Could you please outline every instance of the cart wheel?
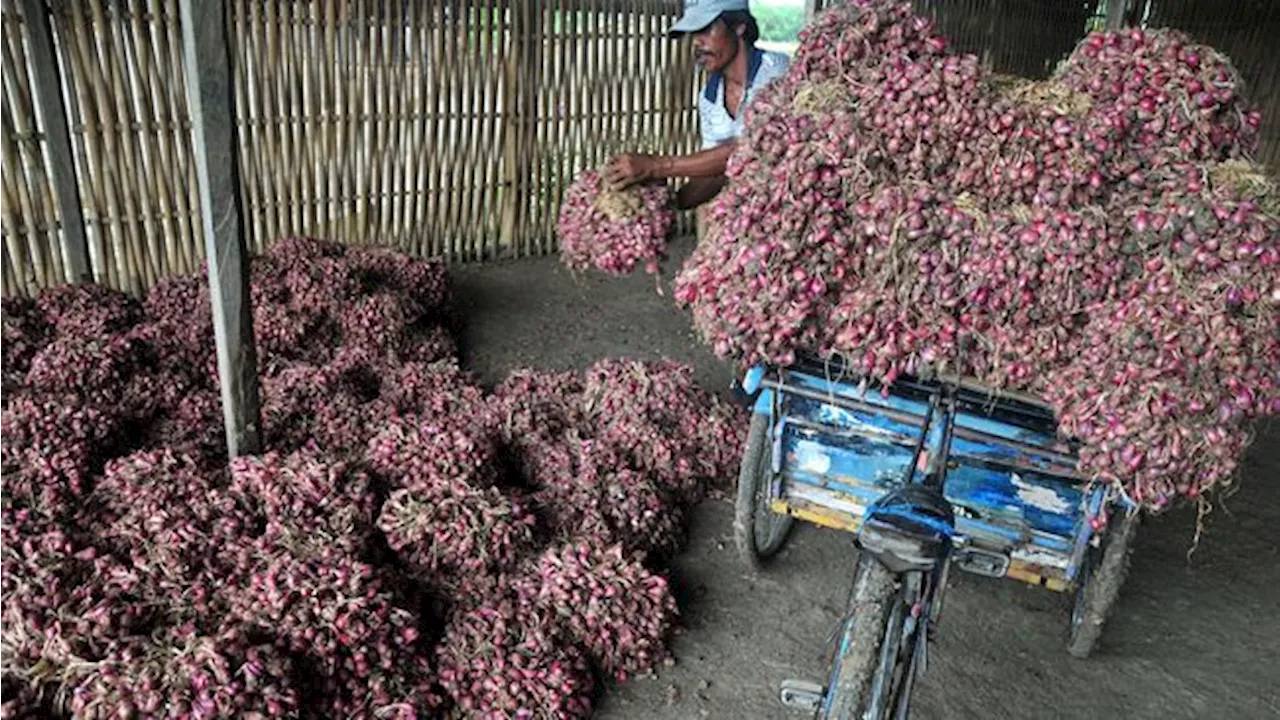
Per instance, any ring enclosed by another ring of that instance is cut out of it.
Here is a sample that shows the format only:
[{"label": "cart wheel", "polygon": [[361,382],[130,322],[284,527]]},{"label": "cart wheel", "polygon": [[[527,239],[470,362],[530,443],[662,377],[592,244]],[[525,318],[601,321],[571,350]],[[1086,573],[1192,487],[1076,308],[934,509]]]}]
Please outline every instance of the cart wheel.
[{"label": "cart wheel", "polygon": [[[891,629],[901,631],[901,617],[894,618],[896,592],[894,576],[881,564],[864,553],[859,555],[845,620],[833,659],[829,684],[819,716],[821,720],[860,720],[866,716],[881,717],[886,710],[889,692],[888,681],[895,675],[896,663],[886,661],[884,644]],[[877,684],[877,675],[886,678]]]},{"label": "cart wheel", "polygon": [[1087,658],[1096,645],[1107,617],[1118,596],[1127,575],[1132,542],[1138,523],[1137,514],[1117,519],[1116,523],[1104,537],[1101,549],[1091,549],[1082,567],[1073,600],[1067,651],[1076,658]]},{"label": "cart wheel", "polygon": [[762,414],[753,414],[744,456],[741,464],[735,512],[734,529],[735,541],[744,562],[753,569],[758,569],[761,561],[775,555],[784,545],[793,522],[792,516],[773,512],[768,503],[768,484],[771,479],[769,438],[770,418]]}]

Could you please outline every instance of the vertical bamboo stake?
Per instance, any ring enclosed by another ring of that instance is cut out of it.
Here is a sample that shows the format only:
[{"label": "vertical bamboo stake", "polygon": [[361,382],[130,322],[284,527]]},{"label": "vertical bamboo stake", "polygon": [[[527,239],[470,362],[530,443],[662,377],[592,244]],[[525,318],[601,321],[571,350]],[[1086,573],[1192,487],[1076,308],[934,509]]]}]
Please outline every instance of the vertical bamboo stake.
[{"label": "vertical bamboo stake", "polygon": [[467,62],[462,65],[462,81],[456,86],[458,93],[458,111],[462,119],[462,137],[457,162],[461,166],[458,178],[462,191],[462,200],[458,225],[460,247],[458,256],[465,261],[472,259],[471,252],[477,236],[474,220],[476,211],[475,163],[476,133],[478,124],[476,99],[477,77],[480,71],[477,33],[479,29],[478,18],[472,3],[465,3],[460,39]]},{"label": "vertical bamboo stake", "polygon": [[376,237],[370,239],[382,245],[389,245],[391,232],[390,221],[392,217],[394,198],[392,187],[392,172],[394,160],[392,153],[396,122],[393,109],[392,82],[394,72],[392,68],[393,42],[389,36],[390,14],[389,3],[384,1],[374,13],[376,45],[378,50],[377,61],[374,67],[378,84],[378,122],[377,155],[373,164],[378,173],[378,223],[370,229],[376,231]]},{"label": "vertical bamboo stake", "polygon": [[352,115],[355,108],[354,93],[355,51],[352,27],[353,19],[350,2],[342,0],[339,5],[339,43],[341,54],[339,91],[335,100],[335,112],[337,116],[335,124],[336,151],[340,156],[338,161],[341,186],[341,219],[339,232],[345,235],[354,232],[354,214],[356,209],[353,160],[351,156],[354,149]]},{"label": "vertical bamboo stake", "polygon": [[224,4],[218,0],[180,0],[184,55],[192,112],[192,133],[202,211],[202,222],[209,259],[209,279],[229,457],[255,453],[260,449],[260,412],[249,281],[249,268],[242,230],[235,137],[232,80]]},{"label": "vertical bamboo stake", "polygon": [[[501,137],[504,121],[499,97],[505,78],[505,58],[510,27],[506,19],[502,0],[490,0],[483,8],[484,20],[482,24],[483,94],[481,105],[484,122],[479,151],[481,170],[483,221],[483,235],[477,249],[476,260],[483,260],[492,256],[501,242],[501,219],[505,194],[501,189],[502,155],[505,145]],[[499,13],[505,16],[500,24],[494,23]]]},{"label": "vertical bamboo stake", "polygon": [[355,19],[356,79],[353,84],[357,91],[356,95],[357,103],[353,120],[357,133],[352,155],[355,165],[358,202],[356,229],[366,227],[370,218],[370,165],[369,148],[372,138],[370,91],[369,85],[370,43],[366,33],[368,27],[367,2],[361,0],[356,4]]},{"label": "vertical bamboo stake", "polygon": [[536,237],[532,224],[536,220],[532,208],[539,198],[545,196],[545,187],[538,180],[540,161],[539,127],[551,109],[540,103],[543,88],[549,84],[550,75],[546,70],[546,59],[550,53],[545,41],[546,23],[555,19],[553,15],[549,20],[545,1],[528,10],[525,17],[528,39],[525,44],[522,63],[523,70],[519,78],[522,90],[522,102],[526,116],[520,126],[521,166],[517,227],[520,247],[528,248],[532,238]]},{"label": "vertical bamboo stake", "polygon": [[302,94],[303,131],[305,142],[305,152],[300,169],[305,198],[304,213],[304,225],[309,234],[321,234],[321,208],[323,189],[321,180],[323,176],[321,147],[323,127],[321,123],[319,96],[321,92],[320,65],[325,59],[321,57],[319,44],[323,22],[319,0],[310,0],[306,5],[306,23],[303,28],[303,44],[300,54],[303,59]]},{"label": "vertical bamboo stake", "polygon": [[261,46],[256,54],[259,60],[252,65],[258,96],[257,108],[265,142],[260,161],[263,199],[266,218],[267,235],[263,245],[268,245],[286,233],[287,221],[285,208],[286,190],[280,171],[285,152],[283,103],[280,99],[282,82],[280,64],[278,3],[265,3],[266,14],[259,14],[259,3],[255,2],[253,6],[254,21]]},{"label": "vertical bamboo stake", "polygon": [[386,244],[404,252],[403,239],[406,226],[405,207],[407,203],[406,187],[407,165],[404,160],[408,145],[408,136],[410,129],[406,121],[405,102],[407,91],[405,80],[408,61],[407,43],[408,21],[407,11],[403,0],[392,0],[385,23],[390,36],[389,43],[388,125],[389,129],[388,148],[383,162],[387,178],[385,185],[389,195],[388,210],[385,215],[387,231]]},{"label": "vertical bamboo stake", "polygon": [[288,189],[288,226],[286,233],[290,235],[302,235],[307,233],[304,214],[305,194],[302,178],[302,166],[304,162],[303,135],[303,100],[301,92],[301,51],[298,36],[302,32],[300,16],[303,10],[298,3],[290,3],[282,25],[284,33],[281,45],[283,65],[282,79],[286,86],[286,92],[282,95],[285,105],[282,112],[286,120],[286,153],[282,167]]},{"label": "vertical bamboo stake", "polygon": [[437,12],[433,14],[433,45],[431,73],[426,83],[431,93],[432,125],[428,143],[432,186],[431,203],[428,216],[432,229],[432,255],[443,255],[447,254],[448,220],[448,200],[445,188],[445,162],[447,133],[450,129],[446,124],[448,100],[447,95],[448,70],[444,61],[448,48],[446,41],[447,28],[445,19],[446,5],[442,2],[437,5]]},{"label": "vertical bamboo stake", "polygon": [[501,135],[503,143],[502,167],[504,175],[502,185],[503,190],[502,215],[499,237],[500,246],[510,248],[517,247],[516,228],[518,211],[517,196],[521,191],[521,180],[518,166],[521,152],[519,125],[521,121],[520,113],[523,107],[520,99],[519,64],[522,60],[525,28],[525,10],[521,7],[524,3],[513,5],[505,0],[501,4],[503,14],[510,13],[504,62],[504,91],[502,107],[503,122]]},{"label": "vertical bamboo stake", "polygon": [[420,254],[425,252],[422,244],[425,227],[424,203],[426,194],[422,147],[429,108],[426,95],[426,75],[425,70],[428,48],[425,38],[425,25],[423,21],[423,3],[410,2],[409,36],[411,40],[409,47],[409,84],[412,100],[410,144],[405,153],[408,166],[406,175],[410,194],[407,212],[408,216],[406,243],[406,252]]},{"label": "vertical bamboo stake", "polygon": [[443,247],[449,258],[458,257],[456,210],[458,191],[455,172],[455,159],[459,151],[460,124],[457,118],[455,95],[456,77],[460,63],[457,35],[466,31],[459,19],[463,6],[458,0],[449,2],[447,20],[442,22],[445,51],[444,55],[452,60],[447,67],[441,65],[443,88],[440,96],[443,108],[442,121],[446,128],[443,134],[436,134],[435,141],[443,145],[444,156],[442,160],[441,189],[443,200]]},{"label": "vertical bamboo stake", "polygon": [[536,29],[536,37],[532,45],[533,64],[538,74],[536,81],[529,84],[526,90],[533,96],[529,102],[536,113],[526,133],[527,141],[528,188],[523,203],[524,218],[519,247],[514,249],[518,255],[523,255],[529,247],[541,245],[543,212],[541,206],[548,195],[549,177],[544,160],[546,139],[551,136],[560,119],[560,104],[554,90],[559,80],[555,72],[557,59],[561,54],[559,40],[559,28],[560,16],[554,3],[544,3],[530,16]]},{"label": "vertical bamboo stake", "polygon": [[48,146],[54,196],[62,231],[62,252],[69,280],[73,282],[86,282],[92,279],[88,248],[75,171],[75,165],[57,61],[55,56],[53,33],[43,0],[23,0],[24,26],[29,52],[28,61],[32,70],[36,101]]},{"label": "vertical bamboo stake", "polygon": [[337,222],[341,212],[340,185],[340,171],[335,140],[335,122],[337,113],[336,96],[339,84],[338,65],[341,61],[335,42],[338,22],[334,0],[324,0],[322,11],[322,30],[320,64],[320,149],[323,184],[323,190],[325,195],[320,230],[325,236],[339,236]]}]

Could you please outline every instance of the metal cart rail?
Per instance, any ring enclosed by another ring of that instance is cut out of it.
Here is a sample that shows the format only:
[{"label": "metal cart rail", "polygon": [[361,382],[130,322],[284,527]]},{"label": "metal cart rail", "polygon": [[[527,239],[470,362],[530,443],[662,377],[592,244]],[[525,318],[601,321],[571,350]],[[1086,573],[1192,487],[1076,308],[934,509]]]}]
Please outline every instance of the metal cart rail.
[{"label": "metal cart rail", "polygon": [[887,388],[856,376],[838,361],[804,357],[788,368],[752,367],[742,385],[756,399],[740,474],[735,520],[735,539],[744,561],[755,569],[783,548],[795,519],[852,533],[859,548],[852,589],[826,684],[785,681],[781,699],[789,706],[814,710],[822,719],[907,719],[914,679],[927,668],[928,640],[939,619],[950,567],[988,577],[1006,577],[1074,595],[1067,645],[1073,656],[1086,657],[1092,650],[1126,573],[1129,545],[1138,521],[1102,486],[1092,485],[1077,472],[1074,448],[1058,438],[1052,411],[1031,397],[993,392],[965,379],[900,379]]}]

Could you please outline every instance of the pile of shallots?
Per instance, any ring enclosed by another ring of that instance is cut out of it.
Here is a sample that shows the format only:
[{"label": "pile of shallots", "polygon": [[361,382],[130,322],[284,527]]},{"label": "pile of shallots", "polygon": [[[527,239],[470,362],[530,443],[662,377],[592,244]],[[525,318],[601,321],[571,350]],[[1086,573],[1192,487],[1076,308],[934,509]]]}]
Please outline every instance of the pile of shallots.
[{"label": "pile of shallots", "polygon": [[683,543],[683,509],[732,475],[746,422],[739,412],[694,385],[689,368],[667,363],[603,360],[583,374],[518,371],[492,395],[476,386],[455,360],[447,279],[441,264],[310,240],[282,241],[251,263],[265,451],[227,462],[207,290],[201,276],[164,280],[141,302],[95,285],[71,286],[4,302],[2,580],[4,717],[313,717],[317,718],[514,717],[572,718],[589,716],[598,679],[648,672],[665,659],[677,609],[661,568]]},{"label": "pile of shallots", "polygon": [[1062,434],[1082,442],[1081,469],[1147,508],[1160,510],[1180,495],[1204,502],[1204,492],[1231,482],[1253,418],[1280,412],[1280,228],[1274,186],[1248,158],[1256,146],[1261,115],[1243,100],[1240,80],[1226,57],[1172,30],[1133,30],[1089,35],[1047,82],[1011,81],[986,73],[974,56],[949,54],[928,19],[913,15],[910,2],[856,0],[823,13],[805,30],[790,71],[753,100],[741,149],[730,161],[729,184],[710,209],[713,234],[702,242],[676,281],[676,300],[691,309],[698,331],[719,355],[786,365],[800,352],[841,357],[862,373],[888,383],[903,375],[964,374],[989,385],[1039,394],[1057,411]]},{"label": "pile of shallots", "polygon": [[562,262],[576,270],[585,270],[592,267],[614,275],[628,275],[640,264],[648,274],[658,274],[660,261],[665,257],[667,240],[675,219],[670,190],[665,183],[647,183],[620,190],[609,188],[598,171],[586,171],[566,190],[559,213],[557,228]]}]

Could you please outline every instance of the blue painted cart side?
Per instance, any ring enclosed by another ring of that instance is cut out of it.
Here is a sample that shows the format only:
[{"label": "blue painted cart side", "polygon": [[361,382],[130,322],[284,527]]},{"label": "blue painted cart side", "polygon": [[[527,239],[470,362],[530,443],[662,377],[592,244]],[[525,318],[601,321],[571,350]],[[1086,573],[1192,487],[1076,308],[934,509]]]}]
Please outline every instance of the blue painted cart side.
[{"label": "blue painted cart side", "polygon": [[903,481],[925,426],[929,428],[916,469],[935,473],[946,462],[944,496],[956,512],[957,561],[964,569],[987,568],[982,574],[999,574],[1062,591],[1072,586],[1094,532],[1092,520],[1104,510],[1105,488],[1091,486],[1076,473],[1074,452],[1057,437],[1049,411],[1023,400],[1010,400],[967,386],[955,417],[949,453],[941,458],[942,428],[928,394],[938,385],[907,380],[884,392],[825,366],[776,370],[753,367],[742,383],[748,392],[759,392],[753,410],[770,418],[772,482],[769,488],[770,508],[821,525],[856,532],[870,506]]}]

